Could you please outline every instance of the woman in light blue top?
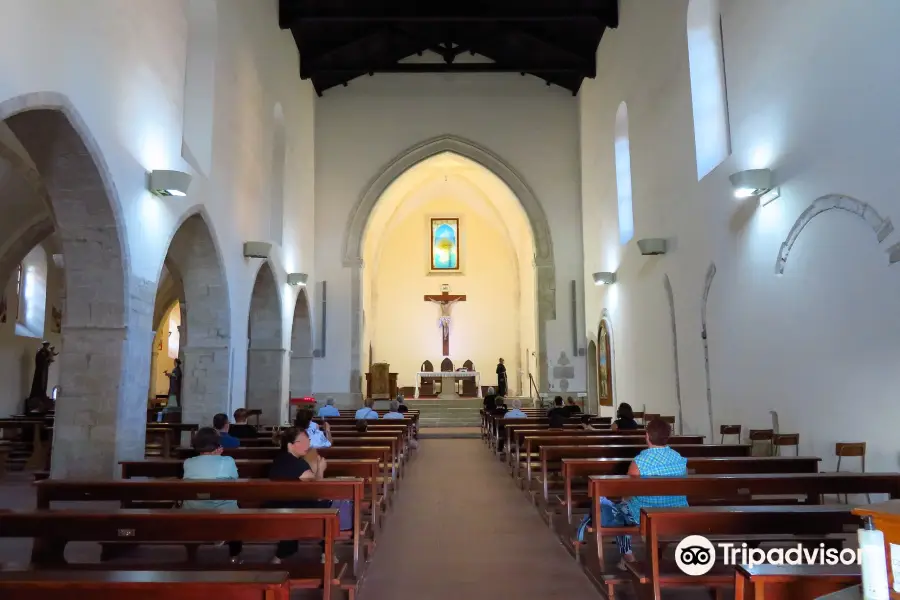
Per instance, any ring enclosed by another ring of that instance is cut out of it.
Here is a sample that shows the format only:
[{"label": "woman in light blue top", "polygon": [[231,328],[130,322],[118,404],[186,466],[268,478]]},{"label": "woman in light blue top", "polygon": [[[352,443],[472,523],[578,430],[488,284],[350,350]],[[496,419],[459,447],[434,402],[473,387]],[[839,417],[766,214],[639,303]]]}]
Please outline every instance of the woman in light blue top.
[{"label": "woman in light blue top", "polygon": [[512,402],[513,409],[506,412],[503,416],[504,419],[513,418],[527,418],[527,415],[521,410],[522,406],[522,403],[520,399],[514,399]]},{"label": "woman in light blue top", "polygon": [[404,415],[398,411],[401,403],[400,400],[403,396],[398,396],[398,399],[391,402],[390,406],[390,410],[388,413],[384,414],[382,418],[387,419],[403,419]]},{"label": "woman in light blue top", "polygon": [[[238,473],[234,458],[227,456],[222,456],[222,448],[219,442],[219,434],[214,428],[206,427],[199,430],[193,439],[192,444],[198,455],[185,460],[183,466],[183,480],[238,480]],[[212,510],[227,511],[238,510],[238,503],[234,500],[188,500],[183,502],[182,508],[192,510]],[[231,563],[239,564],[243,544],[239,541],[228,542]]]},{"label": "woman in light blue top", "polygon": [[356,419],[378,419],[379,417],[378,413],[372,408],[374,400],[370,398],[365,400],[364,407],[356,411],[355,416]]},{"label": "woman in light blue top", "polygon": [[318,417],[340,417],[340,411],[334,405],[334,399],[330,397],[326,399],[325,406],[320,407],[317,414]]}]

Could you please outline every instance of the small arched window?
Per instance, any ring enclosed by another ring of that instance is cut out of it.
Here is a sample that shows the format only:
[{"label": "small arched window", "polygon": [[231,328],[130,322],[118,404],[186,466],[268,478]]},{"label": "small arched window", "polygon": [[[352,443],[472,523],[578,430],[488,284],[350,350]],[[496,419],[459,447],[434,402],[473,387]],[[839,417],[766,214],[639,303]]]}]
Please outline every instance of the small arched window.
[{"label": "small arched window", "polygon": [[628,129],[628,116],[626,103],[622,102],[617,110],[615,122],[615,162],[619,237],[621,245],[627,243],[634,237],[634,226],[630,145]]},{"label": "small arched window", "polygon": [[690,0],[687,15],[687,34],[698,181],[720,164],[730,153],[730,136],[728,114],[726,82],[724,64],[722,26],[718,0]]}]

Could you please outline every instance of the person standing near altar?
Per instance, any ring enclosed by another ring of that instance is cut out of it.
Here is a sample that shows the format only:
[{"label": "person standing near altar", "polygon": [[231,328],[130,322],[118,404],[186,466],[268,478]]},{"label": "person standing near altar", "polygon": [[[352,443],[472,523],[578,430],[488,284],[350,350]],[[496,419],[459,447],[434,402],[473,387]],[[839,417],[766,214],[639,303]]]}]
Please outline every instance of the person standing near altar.
[{"label": "person standing near altar", "polygon": [[500,358],[496,369],[496,373],[498,377],[498,386],[497,395],[506,397],[507,393],[507,375],[506,368],[504,364],[504,359]]}]

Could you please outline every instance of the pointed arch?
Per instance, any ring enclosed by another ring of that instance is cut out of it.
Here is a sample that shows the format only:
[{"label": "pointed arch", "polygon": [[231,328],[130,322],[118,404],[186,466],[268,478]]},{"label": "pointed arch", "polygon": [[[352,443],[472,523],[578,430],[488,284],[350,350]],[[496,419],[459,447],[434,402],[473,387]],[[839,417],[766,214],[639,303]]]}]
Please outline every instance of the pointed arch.
[{"label": "pointed arch", "polygon": [[143,458],[145,411],[143,381],[147,366],[137,367],[124,359],[148,353],[149,345],[149,314],[152,309],[147,283],[131,277],[126,244],[127,234],[118,196],[102,154],[88,127],[67,97],[54,92],[37,92],[0,102],[0,116],[30,159],[49,200],[54,226],[59,235],[66,260],[62,337],[59,359],[61,395],[57,403],[54,432],[55,446],[67,449],[53,454],[50,474],[55,478],[115,478],[119,461]]},{"label": "pointed arch", "polygon": [[482,166],[501,179],[519,200],[531,226],[535,249],[536,287],[538,291],[538,322],[537,326],[539,375],[540,385],[546,386],[548,380],[548,364],[545,322],[556,319],[555,260],[549,223],[542,205],[524,179],[504,161],[490,151],[459,136],[446,135],[429,140],[410,148],[393,159],[369,184],[350,213],[345,229],[343,244],[343,266],[351,268],[351,304],[350,379],[352,392],[360,393],[362,345],[362,313],[363,299],[362,270],[362,253],[367,224],[379,200],[390,185],[404,173],[421,162],[436,155],[449,152],[469,159]]},{"label": "pointed arch", "polygon": [[264,261],[259,267],[252,290],[248,322],[248,351],[246,408],[263,410],[260,422],[275,424],[283,423],[288,411],[283,392],[284,352],[282,340],[282,315],[281,300],[275,272],[268,261]]},{"label": "pointed arch", "polygon": [[675,390],[678,413],[677,422],[679,430],[679,434],[683,433],[683,412],[681,391],[678,346],[676,317],[673,291],[669,277],[666,273],[663,279],[663,283],[669,305],[672,334],[674,375],[675,379]]},{"label": "pointed arch", "polygon": [[298,293],[293,314],[291,338],[291,350],[289,388],[291,397],[300,397],[311,396],[313,389],[313,334],[309,300],[305,289],[301,289]]},{"label": "pointed arch", "polygon": [[701,334],[704,352],[706,391],[710,439],[714,439],[714,424],[710,369],[709,362],[709,347],[707,321],[707,308],[710,290],[717,271],[715,263],[711,262],[706,274],[702,296],[701,313]]},{"label": "pointed arch", "polygon": [[634,237],[634,223],[630,142],[628,127],[628,114],[626,102],[622,101],[618,107],[615,120],[615,135],[614,146],[618,217],[619,240],[622,245],[626,244]]},{"label": "pointed arch", "polygon": [[209,422],[214,414],[227,411],[230,404],[230,367],[231,313],[226,273],[206,209],[197,207],[186,213],[171,240],[165,262],[168,269],[180,276],[183,296],[182,309],[182,345],[180,349],[184,361],[180,403],[183,422]]}]

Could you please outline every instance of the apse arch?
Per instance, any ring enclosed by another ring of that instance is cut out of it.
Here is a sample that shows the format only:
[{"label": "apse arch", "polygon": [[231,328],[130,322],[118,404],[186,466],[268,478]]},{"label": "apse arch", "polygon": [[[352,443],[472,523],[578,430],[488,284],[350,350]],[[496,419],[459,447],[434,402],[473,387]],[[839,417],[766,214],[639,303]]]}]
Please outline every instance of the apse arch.
[{"label": "apse arch", "polygon": [[289,390],[291,397],[304,397],[312,395],[313,371],[313,337],[309,298],[305,289],[300,289],[295,302],[292,321]]},{"label": "apse arch", "polygon": [[[126,424],[145,423],[146,417],[141,378],[132,375],[125,357],[147,353],[139,328],[129,329],[129,314],[146,314],[144,288],[131,277],[126,225],[111,174],[98,145],[83,119],[68,98],[56,92],[34,92],[0,102],[0,116],[31,160],[50,201],[52,219],[66,257],[63,326],[64,343],[60,349],[60,386],[65,392],[56,405],[54,436],[58,446],[68,450],[52,455],[51,474],[53,478],[114,478],[119,460],[143,458],[145,427],[135,427],[126,435],[107,434]],[[98,397],[103,399],[104,410],[98,410]],[[88,370],[95,376],[83,377]]]},{"label": "apse arch", "polygon": [[515,170],[495,154],[471,141],[452,135],[444,135],[424,142],[405,151],[393,159],[369,184],[348,216],[343,243],[343,265],[351,269],[351,338],[350,343],[351,391],[357,393],[362,369],[363,317],[363,246],[368,224],[379,200],[399,177],[427,159],[446,153],[458,155],[479,165],[500,179],[518,200],[530,226],[534,245],[534,262],[537,296],[537,333],[539,380],[546,387],[548,380],[547,345],[545,322],[556,319],[555,275],[555,263],[550,227],[544,210],[531,188]]},{"label": "apse arch", "polygon": [[283,348],[281,295],[273,267],[268,261],[263,261],[260,265],[255,278],[249,306],[248,325],[248,347],[246,401],[247,408],[263,410],[259,421],[275,424],[283,423],[286,415],[286,404],[283,400],[283,360],[285,352]]},{"label": "apse arch", "polygon": [[789,254],[794,244],[805,227],[817,216],[827,211],[836,209],[845,211],[855,215],[864,221],[871,227],[875,235],[877,243],[881,244],[893,231],[893,226],[890,218],[882,218],[878,211],[869,204],[865,202],[852,197],[838,194],[829,194],[816,199],[804,210],[795,222],[780,247],[776,263],[775,272],[779,275],[783,274]]},{"label": "apse arch", "polygon": [[214,414],[228,411],[230,395],[231,310],[226,272],[207,210],[202,205],[185,212],[171,238],[166,257],[160,265],[160,275],[164,263],[180,274],[183,292],[182,313],[183,334],[181,352],[183,357],[182,402],[182,419],[186,422],[208,422]]}]

